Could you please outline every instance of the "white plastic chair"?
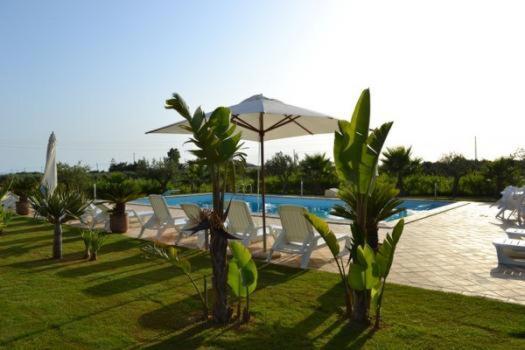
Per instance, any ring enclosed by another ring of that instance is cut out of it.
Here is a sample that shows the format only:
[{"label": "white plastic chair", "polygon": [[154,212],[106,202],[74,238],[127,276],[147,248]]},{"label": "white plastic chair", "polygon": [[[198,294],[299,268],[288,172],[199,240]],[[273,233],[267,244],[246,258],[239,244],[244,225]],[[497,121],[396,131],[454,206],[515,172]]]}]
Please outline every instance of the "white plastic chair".
[{"label": "white plastic chair", "polygon": [[173,217],[170,212],[164,197],[161,195],[150,195],[149,198],[150,203],[153,209],[153,214],[148,220],[142,227],[141,231],[138,237],[141,237],[146,229],[157,230],[157,234],[156,237],[159,238],[167,229],[172,228],[179,233],[176,243],[178,243],[182,237],[179,230],[180,226],[184,224],[184,218],[180,217]]},{"label": "white plastic chair", "polygon": [[[232,200],[230,206],[227,219],[227,226],[228,232],[242,239],[242,241],[245,246],[249,246],[251,243],[261,241],[263,238],[263,226],[255,226],[248,204],[247,202],[236,200]],[[272,234],[272,227],[267,224],[267,233],[268,235]]]},{"label": "white plastic chair", "polygon": [[[188,236],[187,230],[193,228],[198,224],[200,217],[200,210],[201,210],[199,206],[193,203],[181,203],[180,205],[185,214],[187,218],[183,224],[179,226],[179,229],[184,236]],[[202,249],[206,243],[206,232],[203,230],[194,233],[193,235],[197,236],[197,243],[198,247]]]},{"label": "white plastic chair", "polygon": [[[90,205],[86,210],[84,214],[81,218],[81,222],[87,225],[92,229],[99,224],[104,224],[104,230],[109,232],[110,228],[110,221],[111,209],[102,202],[98,202]],[[134,209],[126,209],[126,214],[127,212],[129,218],[135,217],[139,223],[142,228],[145,224],[144,219],[153,215],[153,211],[137,211]]]},{"label": "white plastic chair", "polygon": [[3,197],[5,198],[1,198],[0,204],[4,209],[13,210],[13,211],[16,210],[16,203],[18,200],[18,196],[10,192],[9,192]]},{"label": "white plastic chair", "polygon": [[[308,220],[303,216],[308,210],[303,207],[288,205],[281,205],[278,210],[282,225],[282,228],[274,227],[275,241],[267,256],[267,261],[270,261],[274,251],[301,255],[301,268],[307,268],[311,255],[314,250],[322,248],[326,246],[324,239],[315,230]],[[336,235],[337,242],[346,242],[348,235]]]},{"label": "white plastic chair", "polygon": [[496,214],[496,218],[505,219],[505,212],[510,210],[510,214],[507,217],[508,220],[515,213],[517,213],[519,222],[521,219],[521,217],[524,211],[525,187],[519,188],[512,186],[508,186],[501,192],[502,196],[496,203],[500,211]]}]

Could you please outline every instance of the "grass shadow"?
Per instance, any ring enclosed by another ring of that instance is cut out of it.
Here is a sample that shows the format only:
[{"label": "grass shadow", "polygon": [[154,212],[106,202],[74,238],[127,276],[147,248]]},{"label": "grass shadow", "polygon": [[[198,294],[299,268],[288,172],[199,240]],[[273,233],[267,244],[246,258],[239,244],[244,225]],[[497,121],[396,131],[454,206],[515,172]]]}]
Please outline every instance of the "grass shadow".
[{"label": "grass shadow", "polygon": [[27,272],[36,273],[42,272],[48,270],[64,267],[64,264],[69,262],[83,260],[83,252],[75,252],[63,254],[63,258],[61,260],[53,259],[51,257],[51,250],[50,253],[50,257],[41,259],[22,261],[3,266],[31,270]]},{"label": "grass shadow", "polygon": [[[85,293],[96,296],[107,296],[131,291],[149,285],[166,281],[182,274],[179,269],[168,263],[162,263],[162,260],[158,260],[161,267],[157,269],[150,270],[136,274],[125,276],[121,278],[113,279],[88,288],[84,290]],[[199,271],[204,270],[208,271],[210,267],[209,261],[201,257],[207,253],[196,251],[198,252],[189,251],[188,258],[192,266],[192,276],[197,279],[205,274]],[[141,256],[137,255],[131,259],[138,262]],[[110,267],[109,263],[101,268],[103,269]],[[146,262],[149,261],[144,258],[141,259]],[[81,269],[81,273],[87,271]]]},{"label": "grass shadow", "polygon": [[[69,278],[81,277],[108,271],[113,271],[117,269],[126,267],[146,264],[148,261],[144,259],[141,255],[137,254],[137,255],[126,257],[119,260],[103,261],[95,263],[91,262],[87,262],[86,265],[77,268],[73,268],[66,270],[57,272],[58,275]],[[101,259],[103,259],[103,255],[101,255]]]}]

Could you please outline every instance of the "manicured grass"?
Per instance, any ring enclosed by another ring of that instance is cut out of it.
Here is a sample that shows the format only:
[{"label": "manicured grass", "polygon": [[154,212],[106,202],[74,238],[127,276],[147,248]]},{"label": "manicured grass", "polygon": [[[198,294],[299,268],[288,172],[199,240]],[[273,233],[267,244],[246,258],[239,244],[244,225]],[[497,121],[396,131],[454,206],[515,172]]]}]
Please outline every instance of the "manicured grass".
[{"label": "manicured grass", "polygon": [[[199,302],[186,278],[169,265],[143,259],[139,247],[142,242],[111,234],[96,263],[81,260],[83,244],[74,229],[66,229],[64,241],[65,260],[58,262],[50,260],[52,235],[50,226],[24,218],[16,218],[6,233],[0,236],[0,347],[12,349],[23,348],[77,349],[94,348],[152,348],[181,349],[204,348],[267,349],[356,348],[480,348],[525,349],[525,307],[488,300],[388,284],[384,304],[384,326],[376,332],[349,326],[341,317],[342,289],[335,274],[268,265],[260,270],[260,284],[252,299],[253,320],[243,327],[230,326],[225,328],[207,326],[199,321]],[[194,252],[191,261],[197,275],[210,274],[208,258],[204,253]]]}]

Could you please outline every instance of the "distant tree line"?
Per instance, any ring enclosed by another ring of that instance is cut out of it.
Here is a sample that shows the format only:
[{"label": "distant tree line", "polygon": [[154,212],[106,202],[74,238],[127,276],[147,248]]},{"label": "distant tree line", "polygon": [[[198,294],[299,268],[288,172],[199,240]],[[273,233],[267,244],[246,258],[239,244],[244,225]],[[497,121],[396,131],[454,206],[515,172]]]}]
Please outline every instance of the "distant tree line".
[{"label": "distant tree line", "polygon": [[[498,158],[492,161],[467,159],[461,154],[451,153],[444,155],[436,162],[429,162],[413,156],[411,147],[397,146],[384,150],[377,181],[391,183],[399,189],[401,196],[437,196],[463,197],[498,197],[500,191],[508,185],[525,185],[525,151],[519,150],[512,155]],[[120,162],[112,161],[108,171],[94,171],[82,164],[69,165],[64,163],[58,163],[58,183],[70,190],[77,189],[89,195],[93,194],[93,184],[100,184],[109,179],[110,174],[119,173],[136,182],[144,194],[163,193],[170,191],[178,193],[190,193],[209,192],[211,188],[208,169],[205,165],[195,160],[181,162],[179,149],[171,148],[163,159],[154,160],[140,159],[134,162]],[[326,189],[340,187],[333,162],[324,154],[319,153],[304,156],[301,160],[297,155],[292,156],[279,152],[266,161],[266,193],[297,195],[301,193],[301,187],[303,195],[322,195]],[[257,193],[258,166],[237,162],[234,166],[227,190],[248,193]],[[39,173],[25,173],[18,176],[40,177]],[[11,175],[2,175],[0,182],[11,177]]]}]

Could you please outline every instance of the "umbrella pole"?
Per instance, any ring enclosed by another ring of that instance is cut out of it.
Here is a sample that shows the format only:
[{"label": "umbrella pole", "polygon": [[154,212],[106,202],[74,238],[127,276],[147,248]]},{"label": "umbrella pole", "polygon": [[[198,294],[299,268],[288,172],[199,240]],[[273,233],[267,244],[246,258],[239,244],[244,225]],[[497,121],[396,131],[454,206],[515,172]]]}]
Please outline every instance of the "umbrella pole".
[{"label": "umbrella pole", "polygon": [[265,253],[267,250],[266,224],[265,201],[265,176],[264,153],[264,130],[263,113],[260,113],[259,126],[260,145],[261,155],[261,177],[262,211],[263,235],[263,252]]}]

